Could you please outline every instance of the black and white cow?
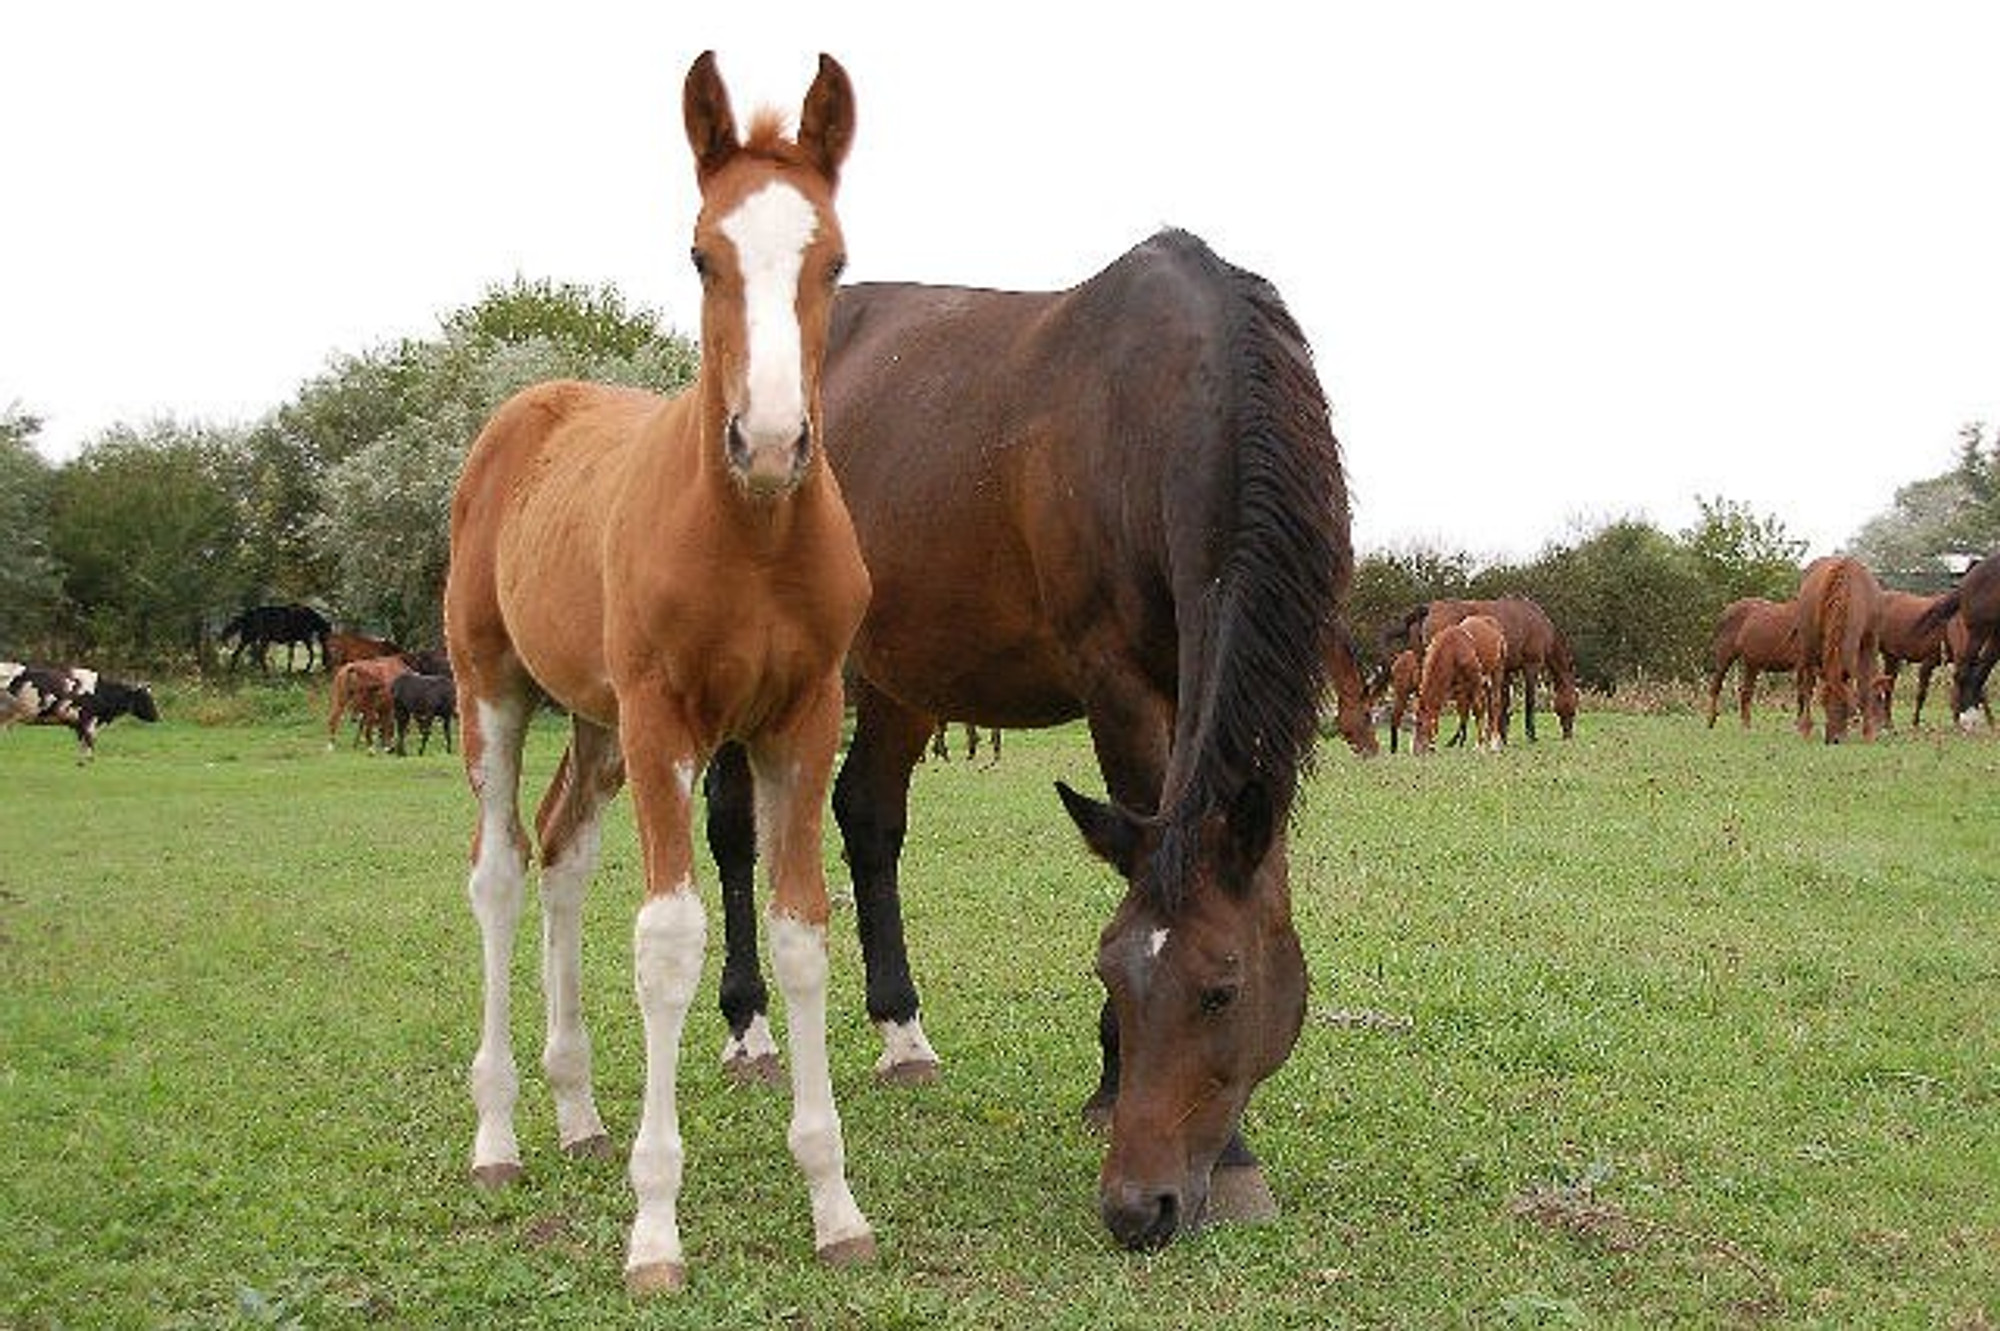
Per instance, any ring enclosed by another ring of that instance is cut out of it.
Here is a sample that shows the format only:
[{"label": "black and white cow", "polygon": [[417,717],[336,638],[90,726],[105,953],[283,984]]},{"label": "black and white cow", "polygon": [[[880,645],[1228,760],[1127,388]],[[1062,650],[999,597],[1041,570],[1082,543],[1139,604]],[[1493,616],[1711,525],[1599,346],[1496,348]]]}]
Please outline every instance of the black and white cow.
[{"label": "black and white cow", "polygon": [[127,713],[144,722],[157,722],[159,715],[148,685],[130,685],[102,677],[97,672],[81,667],[40,667],[0,661],[0,728],[19,722],[34,725],[66,725],[78,735],[81,762],[94,757],[96,730]]}]

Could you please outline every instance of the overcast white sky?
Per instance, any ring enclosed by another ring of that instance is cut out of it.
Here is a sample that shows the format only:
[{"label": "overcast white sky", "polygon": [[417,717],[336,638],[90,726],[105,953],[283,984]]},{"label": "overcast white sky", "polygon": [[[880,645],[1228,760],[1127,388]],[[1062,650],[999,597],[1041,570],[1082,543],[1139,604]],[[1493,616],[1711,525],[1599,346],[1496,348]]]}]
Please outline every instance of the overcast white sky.
[{"label": "overcast white sky", "polygon": [[154,417],[250,421],[284,401],[334,355],[434,331],[437,317],[515,275],[608,284],[691,330],[696,299],[685,256],[694,195],[678,100],[689,61],[714,47],[741,116],[761,100],[796,108],[821,49],[840,57],[855,82],[861,122],[841,196],[853,280],[909,279],[1021,288],[1068,287],[1162,225],[1182,225],[1279,286],[1314,345],[1350,467],[1357,541],[1369,549],[1417,542],[1517,558],[1618,515],[1685,527],[1701,494],[1744,501],[1825,552],[1890,503],[1895,487],[1950,467],[1961,422],[2000,416],[2000,6],[1975,4],[1262,3],[921,5],[808,3],[488,4],[350,0],[340,5],[174,3],[5,6],[0,25],[0,398],[47,417],[43,447],[65,457],[110,423]]}]

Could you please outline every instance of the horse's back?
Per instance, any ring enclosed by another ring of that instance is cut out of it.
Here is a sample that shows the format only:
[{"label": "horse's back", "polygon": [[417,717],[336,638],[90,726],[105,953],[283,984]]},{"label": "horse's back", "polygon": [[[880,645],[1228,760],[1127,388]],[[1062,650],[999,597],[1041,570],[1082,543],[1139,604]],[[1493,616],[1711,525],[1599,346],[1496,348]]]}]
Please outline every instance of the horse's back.
[{"label": "horse's back", "polygon": [[[868,284],[842,290],[833,315],[826,375],[828,446],[875,584],[875,600],[855,647],[865,675],[912,707],[1005,727],[1050,724],[1079,714],[1089,672],[1111,654],[1171,693],[1178,662],[1175,598],[1213,580],[1221,549],[1171,555],[1169,524],[1210,499],[1200,491],[1218,475],[1233,477],[1234,346],[1245,283],[1268,293],[1261,280],[1231,268],[1194,237],[1170,231],[1142,243],[1084,283],[1060,292],[1012,292],[905,284]],[[1207,513],[1209,529],[1223,535],[1229,526]]]}]

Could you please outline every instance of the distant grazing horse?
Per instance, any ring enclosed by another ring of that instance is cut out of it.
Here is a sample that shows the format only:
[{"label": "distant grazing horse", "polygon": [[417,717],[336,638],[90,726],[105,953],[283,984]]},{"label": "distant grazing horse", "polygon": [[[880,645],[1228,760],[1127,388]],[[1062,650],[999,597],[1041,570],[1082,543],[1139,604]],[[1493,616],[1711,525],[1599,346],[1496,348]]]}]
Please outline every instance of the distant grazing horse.
[{"label": "distant grazing horse", "polygon": [[218,637],[223,641],[236,640],[228,663],[233,670],[245,651],[249,650],[260,671],[268,670],[268,650],[275,643],[283,643],[287,650],[285,670],[293,669],[295,647],[303,645],[306,651],[306,668],[309,672],[314,666],[314,647],[318,646],[321,662],[325,661],[330,623],[313,608],[300,604],[273,604],[245,609],[226,624]]},{"label": "distant grazing horse", "polygon": [[1482,614],[1445,626],[1430,636],[1425,652],[1417,698],[1413,753],[1421,756],[1433,748],[1442,710],[1448,705],[1456,707],[1462,732],[1468,716],[1473,719],[1475,742],[1497,748],[1501,742],[1498,697],[1504,677],[1506,652],[1503,634],[1496,620]]},{"label": "distant grazing horse", "polygon": [[1830,556],[1817,559],[1805,569],[1798,596],[1799,658],[1796,675],[1799,714],[1798,725],[1800,736],[1811,736],[1810,705],[1815,678],[1824,718],[1824,740],[1831,745],[1845,738],[1854,711],[1861,711],[1863,738],[1873,740],[1877,729],[1873,682],[1877,653],[1876,622],[1881,590],[1872,573],[1860,561],[1846,556]]},{"label": "distant grazing horse", "polygon": [[1876,681],[1876,699],[1880,721],[1884,726],[1891,725],[1894,690],[1901,666],[1908,661],[1917,665],[1917,692],[1910,725],[1921,726],[1921,713],[1934,669],[1949,659],[1945,622],[1935,621],[1920,629],[1927,613],[1940,598],[1884,588],[1878,603],[1876,631],[1882,667]]},{"label": "distant grazing horse", "polygon": [[1742,727],[1749,729],[1757,677],[1763,672],[1795,672],[1799,664],[1798,650],[1797,605],[1794,601],[1775,602],[1758,596],[1732,601],[1722,612],[1711,642],[1707,718],[1710,729],[1716,724],[1723,681],[1732,665],[1741,664],[1738,698]]},{"label": "distant grazing horse", "polygon": [[[950,757],[948,740],[949,722],[938,722],[930,746],[930,754],[942,761],[948,761]],[[966,722],[963,726],[966,744],[966,756],[969,761],[977,756],[981,743],[979,727]],[[989,737],[989,752],[988,767],[997,764],[1001,756],[1002,749],[1001,730],[991,729]]]},{"label": "distant grazing horse", "polygon": [[143,722],[158,722],[159,714],[149,686],[124,684],[82,667],[41,667],[0,661],[0,730],[15,723],[68,726],[77,735],[80,763],[94,759],[96,732],[122,715],[131,715]]},{"label": "distant grazing horse", "polygon": [[1397,654],[1376,681],[1370,695],[1378,699],[1386,691],[1390,699],[1389,726],[1391,739],[1390,744],[1392,755],[1398,751],[1399,738],[1413,701],[1420,687],[1422,675],[1422,657],[1417,649],[1407,648]]},{"label": "distant grazing horse", "polygon": [[1369,688],[1363,676],[1357,644],[1345,621],[1336,621],[1327,663],[1327,669],[1336,708],[1336,727],[1354,752],[1364,757],[1378,754],[1379,748],[1370,716]]},{"label": "distant grazing horse", "polygon": [[[1956,672],[1956,663],[1967,659],[1969,651],[1969,633],[1963,616],[1955,614],[1945,622],[1947,660],[1953,661]],[[1996,724],[1985,687],[1981,687],[1974,703],[1984,715],[1989,729]]]},{"label": "distant grazing horse", "polygon": [[433,722],[441,722],[446,752],[452,752],[452,729],[456,706],[455,686],[452,677],[413,672],[400,675],[391,682],[390,693],[393,709],[395,741],[392,751],[398,756],[406,756],[406,732],[412,721],[417,724],[420,734],[420,755],[426,753]]},{"label": "distant grazing horse", "polygon": [[[503,404],[472,446],[454,498],[445,622],[459,687],[464,757],[480,810],[469,889],[485,946],[483,1035],[470,1080],[479,1118],[472,1172],[491,1187],[521,1172],[512,1119],[517,1084],[509,1036],[509,959],[528,863],[517,798],[525,724],[542,690],[572,714],[572,737],[538,813],[548,1034],[544,1057],[564,1149],[602,1154],[609,1140],[593,1101],[579,991],[581,896],[597,855],[601,807],[630,781],[646,874],[633,942],[646,1054],[645,1099],[629,1167],[638,1202],[625,1268],[634,1292],[678,1287],[685,1278],[676,1209],[683,1169],[676,1086],[682,1028],[700,975],[707,923],[692,879],[691,795],[704,763],[729,739],[747,745],[770,864],[774,966],[788,1006],[793,1108],[788,1141],[809,1185],[816,1249],[831,1264],[869,1260],[874,1239],[847,1183],[826,1047],[828,898],[821,857],[822,806],[843,724],[841,665],[869,600],[869,577],[825,449],[837,436],[821,413],[821,363],[844,250],[833,194],[853,130],[852,88],[838,63],[823,55],[793,142],[766,111],[740,136],[711,52],[696,60],[685,83],[684,113],[702,199],[691,254],[702,283],[700,375],[671,401],[638,391],[568,382],[533,386]],[[898,391],[933,381],[896,371]]]},{"label": "distant grazing horse", "polygon": [[1956,588],[1939,598],[1924,615],[1921,626],[1948,621],[1955,614],[1963,620],[1966,630],[1966,646],[1956,653],[1954,667],[1954,707],[1961,729],[1971,731],[1978,721],[1977,710],[1983,698],[1987,681],[2000,655],[2000,556],[1989,555],[1969,568]]},{"label": "distant grazing horse", "polygon": [[[1252,1089],[1286,1059],[1301,1029],[1306,973],[1291,915],[1284,830],[1315,741],[1334,620],[1351,571],[1345,486],[1328,412],[1305,339],[1274,289],[1184,232],[1162,232],[1068,292],[1025,293],[911,285],[862,285],[841,293],[827,361],[828,441],[877,591],[855,646],[857,727],[834,792],[868,971],[867,1011],[885,1037],[877,1074],[896,1080],[936,1075],[908,965],[897,886],[911,771],[938,715],[1015,730],[1085,717],[1111,803],[1062,796],[1089,846],[1126,881],[1125,896],[1100,938],[1096,967],[1109,997],[1099,1023],[1105,1070],[1087,1111],[1110,1122],[1098,1204],[1112,1236],[1129,1247],[1154,1247],[1214,1216],[1263,1211],[1270,1199],[1236,1129]],[[736,764],[718,759],[710,784],[709,831],[730,909],[722,1001],[733,1037],[725,1058],[749,1067],[770,1045],[750,911],[744,910],[759,823]]]},{"label": "distant grazing horse", "polygon": [[1426,642],[1439,629],[1473,614],[1488,614],[1500,624],[1506,639],[1507,665],[1500,693],[1500,735],[1504,742],[1510,724],[1512,684],[1517,677],[1523,682],[1525,735],[1531,741],[1535,740],[1535,690],[1538,671],[1548,672],[1554,692],[1553,703],[1565,738],[1571,738],[1579,699],[1574,658],[1568,640],[1556,629],[1543,607],[1524,597],[1511,596],[1490,600],[1439,600],[1428,603],[1422,621],[1422,641]]},{"label": "distant grazing horse", "polygon": [[329,634],[323,655],[329,673],[335,672],[342,666],[352,662],[402,654],[403,649],[391,640],[349,630],[335,630]]},{"label": "distant grazing horse", "polygon": [[327,730],[327,750],[334,751],[341,721],[351,716],[357,721],[356,746],[366,742],[370,755],[390,745],[394,730],[395,710],[392,689],[394,683],[410,671],[398,656],[381,656],[345,663],[335,671],[331,690]]}]

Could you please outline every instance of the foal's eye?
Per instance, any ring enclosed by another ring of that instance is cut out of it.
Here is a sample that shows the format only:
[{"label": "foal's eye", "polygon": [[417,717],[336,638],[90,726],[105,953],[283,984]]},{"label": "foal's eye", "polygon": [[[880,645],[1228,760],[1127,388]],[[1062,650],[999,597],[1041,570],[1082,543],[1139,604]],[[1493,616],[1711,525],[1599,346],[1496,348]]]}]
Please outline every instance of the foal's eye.
[{"label": "foal's eye", "polygon": [[1206,988],[1201,992],[1198,1000],[1201,1011],[1208,1014],[1218,1013],[1228,1007],[1237,997],[1237,987],[1230,985],[1220,985]]},{"label": "foal's eye", "polygon": [[705,281],[709,275],[709,262],[706,253],[698,247],[691,248],[690,255],[691,263],[697,275]]},{"label": "foal's eye", "polygon": [[829,262],[826,279],[827,283],[830,287],[838,284],[846,269],[848,261],[845,253],[836,256]]}]

